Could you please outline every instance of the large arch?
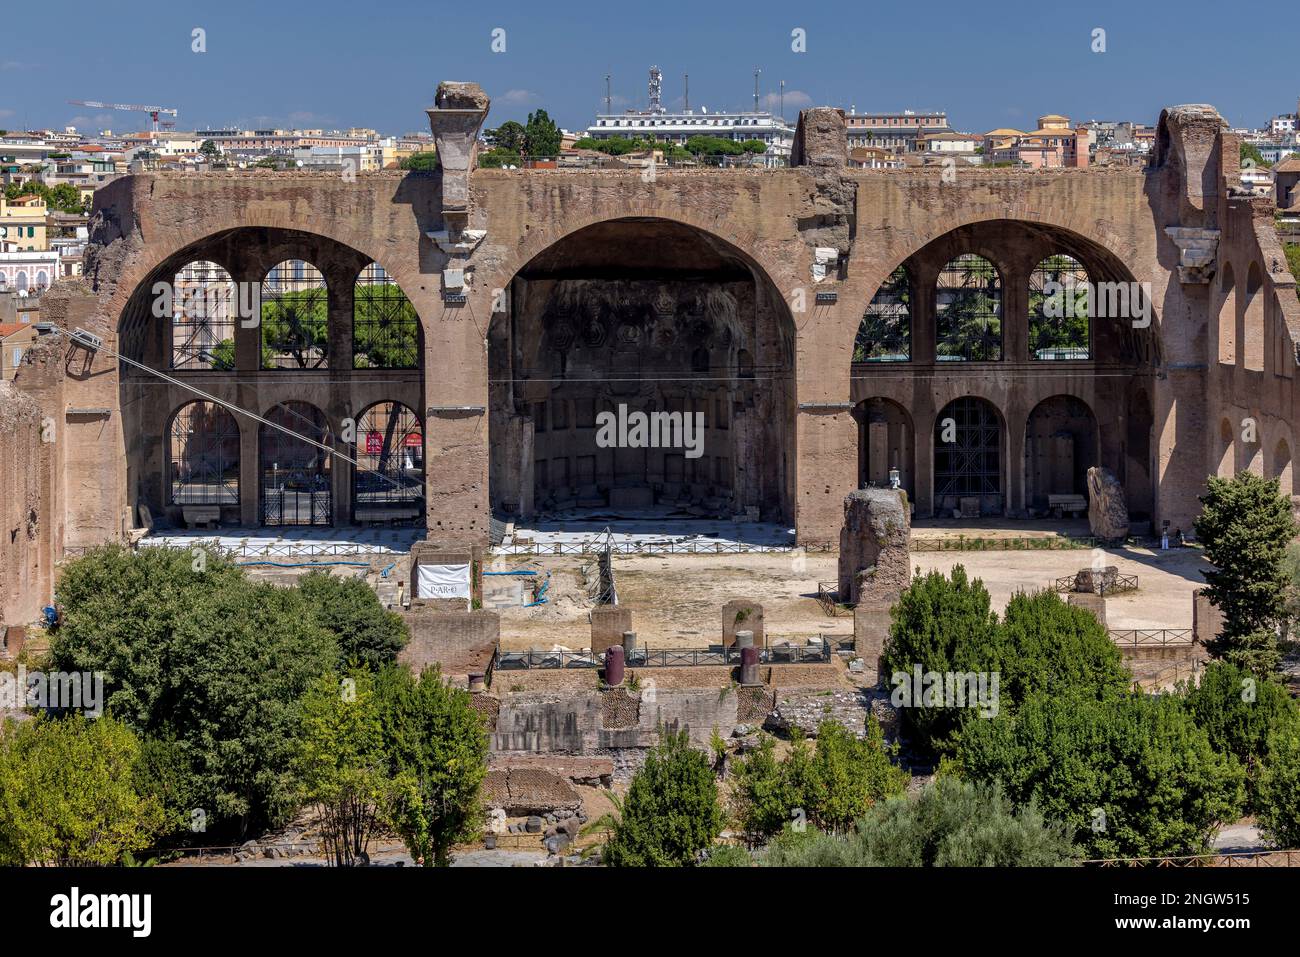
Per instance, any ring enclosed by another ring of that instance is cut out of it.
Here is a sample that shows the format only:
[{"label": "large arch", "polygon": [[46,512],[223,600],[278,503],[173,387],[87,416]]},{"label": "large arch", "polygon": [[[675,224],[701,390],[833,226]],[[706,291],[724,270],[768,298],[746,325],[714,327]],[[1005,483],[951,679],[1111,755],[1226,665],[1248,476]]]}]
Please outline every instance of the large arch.
[{"label": "large arch", "polygon": [[240,502],[240,428],[233,414],[218,404],[203,400],[193,400],[179,407],[171,416],[167,434],[166,474],[167,506],[182,509],[186,506],[214,506],[237,513]]},{"label": "large arch", "polygon": [[495,512],[518,517],[591,511],[792,522],[794,507],[794,325],[790,311],[773,282],[749,255],[727,240],[694,225],[656,217],[626,217],[599,221],[570,233],[537,253],[511,279],[504,309],[494,315],[489,331],[490,499]]},{"label": "large arch", "polygon": [[1265,294],[1262,271],[1258,263],[1252,261],[1248,267],[1244,303],[1242,310],[1242,356],[1244,369],[1263,372],[1265,355]]},{"label": "large arch", "polygon": [[1031,514],[1050,514],[1052,495],[1080,495],[1086,498],[1088,493],[1087,470],[1100,462],[1099,434],[1095,417],[1086,402],[1074,396],[1056,395],[1037,404],[1027,419],[1025,443],[1026,503]]}]

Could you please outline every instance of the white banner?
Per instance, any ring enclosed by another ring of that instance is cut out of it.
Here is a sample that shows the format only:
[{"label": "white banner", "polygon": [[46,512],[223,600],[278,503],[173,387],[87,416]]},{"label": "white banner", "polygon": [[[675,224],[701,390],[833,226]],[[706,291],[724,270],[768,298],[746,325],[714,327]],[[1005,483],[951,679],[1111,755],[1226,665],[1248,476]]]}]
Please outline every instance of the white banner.
[{"label": "white banner", "polygon": [[417,566],[416,590],[415,597],[444,599],[463,598],[469,600],[471,593],[469,564],[441,565],[431,565],[421,564]]}]

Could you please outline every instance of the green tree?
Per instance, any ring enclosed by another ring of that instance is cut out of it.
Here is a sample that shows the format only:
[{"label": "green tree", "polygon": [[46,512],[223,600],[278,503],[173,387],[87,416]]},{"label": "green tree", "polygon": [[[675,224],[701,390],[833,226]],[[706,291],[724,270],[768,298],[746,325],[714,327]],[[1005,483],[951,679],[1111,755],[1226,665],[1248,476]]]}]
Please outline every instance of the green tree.
[{"label": "green tree", "polygon": [[432,172],[437,170],[439,166],[439,160],[435,150],[417,152],[403,158],[399,162],[399,168],[403,170]]},{"label": "green tree", "polygon": [[1064,866],[1076,863],[1079,855],[1067,826],[1047,820],[1034,804],[1018,810],[997,787],[970,783],[942,774],[915,797],[893,796],[873,806],[860,820],[855,831],[837,836],[815,831],[782,834],[762,858],[765,866],[998,867]]},{"label": "green tree", "polygon": [[323,675],[308,690],[303,700],[300,732],[297,737],[294,768],[303,802],[319,806],[322,835],[328,857],[335,866],[352,866],[367,859],[367,848],[381,813],[387,808],[388,781],[382,722],[370,672],[357,669],[341,680],[335,675]]},{"label": "green tree", "polygon": [[1253,144],[1248,142],[1242,141],[1240,145],[1240,159],[1244,166],[1247,160],[1257,167],[1268,168],[1272,165],[1265,161],[1259,149]]},{"label": "green tree", "polygon": [[[989,594],[980,579],[969,579],[963,565],[955,565],[949,578],[936,571],[914,578],[891,612],[892,622],[883,657],[885,675],[897,688],[901,679],[910,682],[918,665],[923,673],[973,672],[990,674],[1002,670],[1002,656],[996,615],[991,611]],[[942,753],[969,709],[927,706],[922,702],[910,701],[902,709],[903,724],[920,748]]]},{"label": "green tree", "polygon": [[709,847],[722,829],[723,817],[713,773],[705,754],[691,746],[688,732],[662,731],[660,743],[649,750],[645,763],[635,774],[623,803],[622,812],[604,849],[603,860],[607,865],[619,867],[682,867],[696,865],[699,852]]},{"label": "green tree", "polygon": [[1288,268],[1294,278],[1298,280],[1296,288],[1297,296],[1300,297],[1300,243],[1288,243],[1284,245],[1284,253],[1288,264]]},{"label": "green tree", "polygon": [[1016,713],[1004,710],[993,720],[967,721],[957,740],[956,759],[961,775],[974,782],[1001,783],[1014,804],[1027,805],[1033,800],[1048,818],[1067,823],[1092,857],[1143,857],[1203,853],[1219,824],[1236,818],[1242,810],[1244,771],[1235,758],[1215,751],[1205,731],[1196,726],[1179,697],[1132,694],[1100,700],[1081,694],[1062,696],[1039,693],[1028,698]]},{"label": "green tree", "polygon": [[149,847],[163,829],[164,815],[160,802],[139,785],[140,744],[129,728],[106,715],[90,720],[79,714],[60,719],[44,718],[29,722],[10,722],[0,729],[0,866],[51,865],[55,866],[119,865],[127,855]]},{"label": "green tree", "polygon": [[1245,668],[1263,678],[1277,671],[1281,658],[1277,636],[1289,594],[1285,560],[1286,548],[1297,532],[1289,502],[1280,492],[1278,479],[1265,479],[1247,470],[1230,479],[1208,477],[1206,494],[1200,497],[1203,509],[1195,522],[1195,533],[1204,546],[1206,557],[1216,568],[1204,573],[1208,583],[1206,595],[1224,614],[1224,630],[1208,647],[1212,654]]},{"label": "green tree", "polygon": [[339,578],[324,572],[312,572],[299,579],[298,586],[316,623],[335,636],[340,654],[339,667],[346,668],[359,664],[373,670],[396,661],[397,655],[409,640],[408,630],[401,616],[382,607],[374,590],[362,580]]},{"label": "green tree", "polygon": [[491,147],[518,154],[523,151],[528,135],[525,127],[516,121],[507,121],[495,129],[486,132],[485,138]]},{"label": "green tree", "polygon": [[207,138],[201,145],[199,151],[210,163],[215,163],[221,156],[221,150],[213,140]]},{"label": "green tree", "polygon": [[1284,687],[1275,681],[1261,680],[1251,673],[1227,661],[1213,662],[1203,671],[1199,683],[1184,689],[1187,708],[1198,726],[1206,732],[1212,745],[1217,751],[1236,757],[1246,768],[1248,793],[1253,800],[1261,764],[1268,747],[1270,736],[1279,729],[1300,724],[1300,711]]},{"label": "green tree", "polygon": [[468,691],[448,687],[437,667],[425,669],[417,680],[406,667],[394,666],[383,669],[375,680],[393,794],[390,821],[418,864],[444,866],[451,863],[450,849],[456,844],[480,835],[484,818],[480,792],[486,769],[488,739],[482,716],[474,708]]},{"label": "green tree", "polygon": [[1263,837],[1279,848],[1300,848],[1300,728],[1293,722],[1276,729],[1269,738],[1267,754],[1264,760],[1259,778],[1257,802],[1259,823]]},{"label": "green tree", "polygon": [[482,168],[500,168],[508,166],[520,166],[523,162],[522,156],[518,153],[498,148],[494,148],[487,151],[479,153],[477,157],[478,166]]},{"label": "green tree", "polygon": [[525,128],[523,146],[528,156],[535,157],[553,157],[559,153],[563,134],[544,109],[540,109],[529,114]]}]

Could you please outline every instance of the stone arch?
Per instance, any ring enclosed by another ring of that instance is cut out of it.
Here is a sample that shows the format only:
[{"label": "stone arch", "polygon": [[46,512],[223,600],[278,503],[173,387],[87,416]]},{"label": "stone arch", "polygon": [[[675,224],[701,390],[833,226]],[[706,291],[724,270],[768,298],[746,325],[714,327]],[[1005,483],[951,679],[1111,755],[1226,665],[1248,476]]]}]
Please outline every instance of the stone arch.
[{"label": "stone arch", "polygon": [[1226,262],[1221,274],[1219,286],[1219,307],[1217,313],[1218,335],[1218,349],[1217,356],[1218,362],[1230,365],[1235,365],[1237,350],[1237,298],[1234,273],[1231,263]]},{"label": "stone arch", "polygon": [[1216,475],[1220,478],[1232,478],[1237,469],[1235,458],[1236,454],[1236,446],[1233,427],[1227,418],[1223,418],[1220,423],[1219,434],[1219,451],[1216,466]]},{"label": "stone arch", "polygon": [[425,509],[424,446],[423,426],[417,413],[401,402],[381,400],[365,408],[356,419],[356,433],[352,456],[357,465],[352,470],[352,494],[353,520],[360,522],[423,521]]},{"label": "stone arch", "polygon": [[915,437],[912,417],[904,407],[888,398],[869,398],[856,403],[852,412],[859,428],[859,456],[858,487],[889,487],[895,472],[900,486],[907,491],[910,500],[915,500]]},{"label": "stone arch", "polygon": [[937,413],[933,438],[934,446],[933,511],[946,516],[956,509],[966,513],[969,505],[977,508],[980,515],[1002,515],[1007,510],[1006,435],[1005,419],[1000,410],[989,400],[967,394],[949,402]]},{"label": "stone arch", "polygon": [[299,400],[284,400],[273,405],[262,417],[275,425],[260,424],[258,430],[259,524],[270,526],[291,525],[330,525],[334,523],[332,484],[333,456],[302,438],[306,437],[327,446],[333,447],[333,432],[324,413],[314,404]]},{"label": "stone arch", "polygon": [[1004,306],[1002,272],[994,262],[978,253],[966,252],[949,261],[941,270],[935,284],[935,328],[936,358],[943,360],[974,361],[1001,361],[1004,357]]},{"label": "stone arch", "polygon": [[229,272],[219,264],[208,260],[192,260],[179,268],[174,275],[171,292],[170,341],[170,368],[230,371],[234,368],[234,352],[236,293],[235,284]]},{"label": "stone arch", "polygon": [[1100,438],[1096,419],[1088,403],[1074,396],[1059,394],[1040,401],[1031,411],[1026,421],[1025,454],[1026,505],[1031,514],[1050,514],[1052,495],[1087,495],[1087,469],[1100,463]]},{"label": "stone arch", "polygon": [[[734,241],[675,217],[625,216],[599,218],[547,245],[520,266],[507,283],[506,309],[494,315],[489,327],[490,502],[497,511],[522,516],[584,508],[665,509],[700,517],[742,516],[769,521],[793,521],[795,462],[795,327],[791,311],[771,277]],[[644,439],[634,426],[640,416],[661,416],[656,422],[702,423],[702,447],[686,449],[677,438],[667,444]],[[606,412],[633,426],[613,449],[601,445]]]},{"label": "stone arch", "polygon": [[912,360],[912,303],[914,296],[911,273],[906,265],[899,265],[875,293],[863,314],[854,345],[853,362],[905,362]]},{"label": "stone arch", "polygon": [[405,292],[379,264],[372,261],[359,272],[354,283],[352,319],[353,367],[373,369],[419,369],[423,351],[422,325],[415,307]]},{"label": "stone arch", "polygon": [[309,258],[302,256],[276,263],[262,276],[260,304],[260,368],[264,370],[291,369],[297,371],[325,369],[331,366],[329,321],[330,287],[324,272]]},{"label": "stone arch", "polygon": [[1091,327],[1089,287],[1090,279],[1086,266],[1067,253],[1055,253],[1041,260],[1030,273],[1028,299],[1028,355],[1031,360],[1085,360],[1090,358]]},{"label": "stone arch", "polygon": [[1244,368],[1253,371],[1263,371],[1265,351],[1265,300],[1263,274],[1258,263],[1252,261],[1248,269],[1245,291],[1245,299],[1242,311],[1242,355]]},{"label": "stone arch", "polygon": [[228,409],[207,400],[190,400],[176,408],[168,419],[166,445],[164,486],[166,490],[166,506],[183,510],[184,506],[219,506],[237,514],[240,503],[241,434],[238,420]]},{"label": "stone arch", "polygon": [[1293,473],[1293,465],[1289,439],[1281,436],[1274,444],[1272,458],[1268,472],[1269,476],[1278,479],[1281,493],[1289,498],[1296,494]]}]

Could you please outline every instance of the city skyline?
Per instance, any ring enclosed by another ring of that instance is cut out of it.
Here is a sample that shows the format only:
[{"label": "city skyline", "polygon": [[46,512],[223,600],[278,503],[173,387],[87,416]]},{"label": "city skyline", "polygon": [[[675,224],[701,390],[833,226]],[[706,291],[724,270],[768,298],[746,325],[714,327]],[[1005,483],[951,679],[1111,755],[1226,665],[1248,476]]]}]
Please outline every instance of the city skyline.
[{"label": "city skyline", "polygon": [[[146,0],[148,30],[97,5],[75,2],[68,9],[80,28],[59,43],[64,56],[53,70],[32,53],[15,52],[0,60],[0,128],[143,129],[148,116],[72,106],[71,98],[177,107],[179,130],[221,126],[342,129],[366,125],[390,134],[419,130],[437,80],[450,76],[481,81],[493,101],[489,127],[543,108],[563,127],[580,131],[604,108],[605,75],[610,73],[613,110],[646,108],[646,75],[653,64],[663,71],[663,106],[681,108],[684,74],[690,74],[691,106],[717,111],[753,109],[754,69],[759,69],[760,108],[780,113],[780,83],[785,80],[785,117],[815,104],[870,111],[945,110],[955,128],[977,132],[1007,126],[1027,129],[1043,113],[1062,113],[1076,121],[1129,119],[1153,125],[1161,107],[1174,102],[1211,102],[1235,127],[1257,126],[1294,107],[1297,90],[1287,71],[1282,33],[1243,33],[1240,59],[1220,52],[1236,39],[1202,29],[1204,3],[1180,4],[1176,20],[1155,10],[1102,2],[1081,10],[1046,10],[1030,3],[1013,3],[1004,29],[981,33],[976,11],[944,1],[919,25],[908,9],[831,8],[815,18],[768,3],[755,3],[739,15],[669,4],[658,6],[649,22],[604,5],[570,3],[571,16],[509,3],[484,13],[395,0],[371,18],[372,30],[358,33],[354,9],[332,0],[290,10],[237,3],[218,9],[185,9]],[[35,8],[19,8],[6,16],[15,36],[40,34]],[[807,52],[793,52],[795,30],[802,30]],[[1104,30],[1105,52],[1093,52],[1097,29]],[[1250,73],[1238,67],[1249,54]]]}]

